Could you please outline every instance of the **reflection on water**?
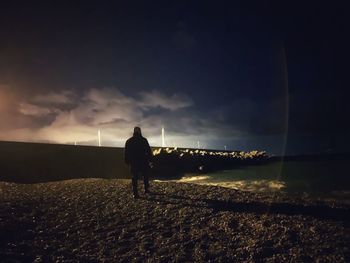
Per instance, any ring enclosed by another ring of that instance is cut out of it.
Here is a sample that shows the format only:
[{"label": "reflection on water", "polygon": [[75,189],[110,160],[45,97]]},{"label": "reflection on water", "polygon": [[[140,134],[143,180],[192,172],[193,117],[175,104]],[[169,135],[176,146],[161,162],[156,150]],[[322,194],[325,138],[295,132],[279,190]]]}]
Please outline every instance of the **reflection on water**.
[{"label": "reflection on water", "polygon": [[329,197],[346,200],[350,199],[350,178],[348,170],[348,160],[331,160],[329,161],[316,162],[314,161],[291,161],[283,163],[281,162],[270,163],[265,165],[240,167],[236,169],[204,174],[187,174],[180,178],[170,181],[199,184],[204,185],[212,185],[231,188],[240,190],[258,192],[265,192],[282,191],[291,194],[302,194],[311,195],[319,197]]},{"label": "reflection on water", "polygon": [[216,177],[210,176],[185,176],[180,179],[174,181],[179,182],[192,183],[204,185],[208,185],[219,186],[229,188],[246,191],[262,192],[267,191],[277,191],[282,189],[286,187],[285,182],[277,180],[252,180],[222,181],[218,181]]},{"label": "reflection on water", "polygon": [[208,181],[206,180],[210,179],[210,176],[185,176],[178,180],[176,180],[174,181],[181,182],[192,182],[197,183],[195,182],[199,183],[204,181]]}]

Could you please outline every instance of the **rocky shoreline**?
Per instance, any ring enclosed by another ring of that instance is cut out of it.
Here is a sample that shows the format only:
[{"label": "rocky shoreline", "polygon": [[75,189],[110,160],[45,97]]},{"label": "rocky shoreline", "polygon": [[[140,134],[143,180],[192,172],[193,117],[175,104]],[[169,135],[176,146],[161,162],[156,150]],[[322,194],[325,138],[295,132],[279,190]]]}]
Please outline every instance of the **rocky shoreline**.
[{"label": "rocky shoreline", "polygon": [[301,198],[291,198],[283,194],[253,193],[212,186],[206,186],[181,183],[152,183],[152,195],[141,195],[141,199],[133,200],[131,193],[129,180],[115,179],[78,179],[66,181],[34,184],[17,184],[0,182],[0,262],[285,262],[350,262],[350,241],[349,206],[332,201],[324,201]]}]

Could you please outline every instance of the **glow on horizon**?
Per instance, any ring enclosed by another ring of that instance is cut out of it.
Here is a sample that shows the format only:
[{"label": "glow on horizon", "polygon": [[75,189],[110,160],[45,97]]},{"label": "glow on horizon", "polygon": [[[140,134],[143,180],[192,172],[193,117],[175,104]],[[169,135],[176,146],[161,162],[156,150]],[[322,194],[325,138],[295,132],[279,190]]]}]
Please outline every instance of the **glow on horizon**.
[{"label": "glow on horizon", "polygon": [[[0,138],[0,140],[7,141],[21,142],[44,143],[56,144],[69,145],[94,146],[102,146],[102,132],[98,130],[96,135],[85,136],[84,135],[85,139],[80,140],[78,136],[72,135],[67,135],[67,140],[61,137],[62,140],[50,140],[37,138],[33,139],[27,138],[23,139],[13,138]],[[171,141],[177,141],[171,146],[167,146],[170,148],[184,148],[197,149],[197,142],[195,137],[191,136],[174,136],[168,135],[167,138]],[[121,137],[114,137],[110,136],[107,132],[103,132],[103,147],[124,147],[126,140],[131,136]],[[162,147],[162,140],[159,135],[157,136],[145,136],[148,140],[151,147]],[[208,149],[221,150],[220,147],[211,146],[213,147],[208,147]],[[211,145],[209,139],[206,140],[206,145]],[[202,138],[203,142],[205,139],[203,136]],[[203,147],[201,145],[201,150]]]},{"label": "glow on horizon", "polygon": [[161,131],[162,141],[162,147],[165,147],[165,131],[163,126]]},{"label": "glow on horizon", "polygon": [[[149,108],[151,104],[149,96],[136,99],[126,95],[117,89],[89,89],[82,95],[84,100],[75,102],[72,109],[67,110],[65,106],[72,102],[72,97],[78,97],[76,93],[63,90],[46,94],[34,94],[28,98],[11,91],[10,87],[0,88],[0,113],[3,118],[0,140],[9,141],[29,142],[78,145],[89,145],[94,146],[99,145],[96,136],[97,129],[103,130],[103,145],[109,147],[124,147],[126,141],[132,134],[133,126],[140,126],[144,135],[149,141],[150,145],[154,147],[171,146],[182,148],[198,148],[198,140],[200,143],[199,148],[222,150],[223,145],[227,145],[227,150],[249,150],[257,148],[255,142],[248,141],[242,138],[238,128],[229,128],[212,125],[210,120],[206,120],[207,125],[197,127],[195,120],[199,117],[191,112],[184,117],[154,116],[143,116],[144,107]],[[184,99],[180,96],[167,97],[162,94],[152,94],[152,102],[156,101],[172,113],[177,111],[176,105]],[[166,121],[177,127],[184,127],[184,132],[175,132],[168,128],[166,136],[162,141],[160,126]],[[187,105],[177,106],[180,111]],[[50,105],[41,103],[44,101],[50,101]],[[166,108],[169,103],[174,106]],[[114,119],[118,122],[113,123]]]},{"label": "glow on horizon", "polygon": [[98,146],[101,147],[101,132],[102,131],[98,130]]}]

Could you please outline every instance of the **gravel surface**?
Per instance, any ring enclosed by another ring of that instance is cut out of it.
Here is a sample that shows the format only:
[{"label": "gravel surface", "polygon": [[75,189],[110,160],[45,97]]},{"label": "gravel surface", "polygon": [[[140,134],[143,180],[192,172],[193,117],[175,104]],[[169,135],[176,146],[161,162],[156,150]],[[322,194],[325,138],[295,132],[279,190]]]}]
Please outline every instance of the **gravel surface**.
[{"label": "gravel surface", "polygon": [[350,254],[349,207],[345,204],[300,198],[291,198],[282,194],[252,193],[212,186],[205,186],[182,183],[151,183],[151,189],[153,193],[134,200],[131,194],[130,180],[81,179],[56,182],[24,185],[0,182],[0,262],[7,262],[350,262]]}]

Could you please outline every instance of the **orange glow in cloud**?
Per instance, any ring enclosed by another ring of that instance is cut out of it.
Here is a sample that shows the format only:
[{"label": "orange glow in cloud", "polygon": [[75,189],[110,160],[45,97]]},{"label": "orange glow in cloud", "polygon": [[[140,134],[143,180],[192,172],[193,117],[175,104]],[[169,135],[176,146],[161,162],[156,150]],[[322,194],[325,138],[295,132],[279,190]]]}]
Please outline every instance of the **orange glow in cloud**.
[{"label": "orange glow in cloud", "polygon": [[10,117],[10,115],[15,113],[17,110],[18,103],[18,99],[16,95],[12,92],[11,92],[7,86],[4,86],[0,85],[0,106],[1,122],[5,122],[3,118],[8,117]]},{"label": "orange glow in cloud", "polygon": [[0,112],[4,111],[8,106],[7,97],[5,91],[1,89],[1,86],[0,88]]},{"label": "orange glow in cloud", "polygon": [[[191,99],[183,94],[164,94],[159,92],[141,93],[136,97],[129,96],[114,88],[89,89],[81,96],[75,92],[64,90],[40,94],[31,94],[31,96],[25,96],[12,90],[8,86],[0,87],[0,140],[42,142],[65,143],[74,144],[72,143],[96,145],[97,139],[97,131],[101,129],[102,145],[123,146],[126,140],[132,133],[133,126],[141,126],[144,134],[153,146],[161,145],[161,127],[165,126],[167,130],[166,144],[171,145],[177,145],[181,147],[197,147],[198,140],[205,145],[207,140],[214,137],[222,131],[222,127],[218,127],[209,120],[200,116],[201,123],[196,121],[199,117],[195,111],[191,111],[193,103]],[[144,114],[153,109],[157,109],[151,114]],[[172,130],[175,125],[178,132]],[[187,114],[183,114],[185,108]]]},{"label": "orange glow in cloud", "polygon": [[45,94],[34,94],[29,97],[24,97],[11,91],[9,86],[0,87],[0,111],[2,120],[0,124],[0,140],[28,141],[64,143],[80,142],[95,145],[98,130],[102,131],[103,142],[121,146],[124,144],[126,138],[130,136],[133,126],[142,126],[144,132],[153,144],[158,144],[161,125],[165,117],[156,115],[145,117],[143,112],[153,107],[164,108],[166,113],[172,113],[192,105],[190,99],[183,95],[175,94],[168,96],[160,93],[140,94],[140,98],[136,99],[126,95],[116,89],[105,88],[101,89],[91,89],[86,92],[81,99],[77,99],[77,94],[72,91],[63,90],[56,93],[52,92]]}]

